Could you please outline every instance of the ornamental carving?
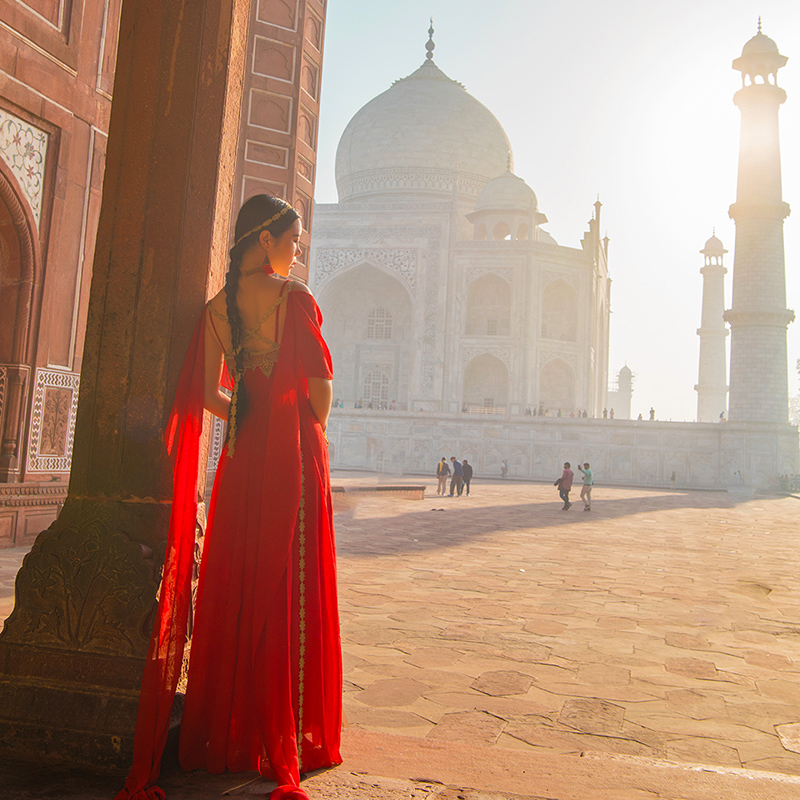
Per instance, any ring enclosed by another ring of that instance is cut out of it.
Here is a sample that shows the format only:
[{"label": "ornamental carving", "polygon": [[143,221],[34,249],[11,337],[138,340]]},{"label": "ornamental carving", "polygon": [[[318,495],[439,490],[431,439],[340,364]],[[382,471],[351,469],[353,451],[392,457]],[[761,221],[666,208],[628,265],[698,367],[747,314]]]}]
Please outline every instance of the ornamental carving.
[{"label": "ornamental carving", "polygon": [[577,372],[577,358],[575,353],[568,353],[561,351],[540,351],[538,360],[539,370],[540,370],[549,362],[559,359],[566,363],[573,371]]},{"label": "ornamental carving", "polygon": [[79,374],[47,369],[38,369],[36,375],[29,439],[28,456],[28,472],[69,472],[71,463],[74,429],[78,398]]},{"label": "ornamental carving", "polygon": [[359,248],[348,249],[342,248],[330,248],[317,250],[315,269],[316,285],[320,286],[335,274],[358,262],[365,261],[372,261],[385,267],[396,274],[414,291],[416,287],[417,261],[417,249]]},{"label": "ornamental carving", "polygon": [[38,228],[40,223],[42,204],[42,195],[49,137],[47,133],[0,108],[0,155],[15,176],[30,205]]},{"label": "ornamental carving", "polygon": [[515,270],[507,267],[477,266],[473,266],[466,269],[466,281],[467,285],[476,279],[486,274],[493,274],[499,276],[513,286]]},{"label": "ornamental carving", "polygon": [[3,415],[7,385],[8,369],[4,366],[0,366],[0,433],[3,429]]},{"label": "ornamental carving", "polygon": [[457,172],[451,169],[419,168],[410,167],[406,168],[375,169],[362,171],[342,177],[338,183],[340,201],[353,196],[390,191],[395,192],[430,192],[440,194],[444,192],[452,192],[455,179],[459,194],[476,197],[488,181],[482,176]]},{"label": "ornamental carving", "polygon": [[[95,504],[79,503],[77,507],[66,507],[61,517],[72,516],[62,529],[47,531],[39,536],[17,576],[15,609],[4,625],[3,638],[13,642],[140,658],[146,654],[158,581],[151,551],[122,532]],[[143,524],[143,520],[131,520],[130,525]]]},{"label": "ornamental carving", "polygon": [[542,270],[542,285],[546,286],[553,282],[560,280],[565,282],[578,292],[579,287],[579,282],[576,275],[566,272],[560,272],[549,270]]},{"label": "ornamental carving", "polygon": [[462,364],[466,364],[481,355],[486,354],[493,356],[502,362],[508,368],[510,368],[512,355],[512,347],[486,347],[477,345],[465,346],[462,349]]},{"label": "ornamental carving", "polygon": [[[318,222],[315,226],[316,241],[335,238],[360,241],[365,244],[375,244],[393,241],[415,242],[420,244],[418,251],[421,257],[419,268],[419,275],[424,277],[424,310],[423,337],[421,351],[421,381],[423,392],[430,395],[433,391],[437,368],[436,346],[440,322],[438,315],[439,278],[441,238],[444,234],[443,226],[376,225],[370,226],[327,226]],[[348,204],[348,210],[354,207]]]}]

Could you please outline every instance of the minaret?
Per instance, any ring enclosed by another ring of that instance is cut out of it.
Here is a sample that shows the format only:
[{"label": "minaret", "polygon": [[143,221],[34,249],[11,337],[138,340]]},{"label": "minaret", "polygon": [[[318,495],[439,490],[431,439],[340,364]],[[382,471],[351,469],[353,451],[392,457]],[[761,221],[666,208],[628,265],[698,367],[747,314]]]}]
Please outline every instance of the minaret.
[{"label": "minaret", "polygon": [[696,331],[700,338],[699,372],[698,383],[694,388],[698,393],[697,422],[719,422],[726,411],[728,387],[727,382],[726,338],[729,333],[725,325],[724,314],[724,276],[728,271],[723,265],[723,255],[728,252],[716,235],[706,241],[704,249],[700,251],[705,257],[705,265],[700,271],[703,276],[703,297],[701,327]]},{"label": "minaret", "polygon": [[760,19],[758,33],[744,45],[741,57],[733,61],[733,67],[742,73],[743,86],[733,98],[741,113],[741,131],[736,202],[729,208],[736,225],[732,307],[724,317],[731,327],[730,420],[788,423],[787,325],[794,319],[794,313],[786,308],[783,221],[791,211],[782,198],[778,112],[787,95],[777,84],[777,72],[788,60],[779,53],[776,43],[762,33]]}]

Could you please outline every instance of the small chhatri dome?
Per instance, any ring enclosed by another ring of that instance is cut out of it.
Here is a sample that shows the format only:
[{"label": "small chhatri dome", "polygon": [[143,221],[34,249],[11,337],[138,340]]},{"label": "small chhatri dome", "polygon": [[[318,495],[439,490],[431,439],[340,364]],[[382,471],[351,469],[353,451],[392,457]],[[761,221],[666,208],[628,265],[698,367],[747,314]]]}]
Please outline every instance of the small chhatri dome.
[{"label": "small chhatri dome", "polygon": [[474,212],[485,211],[518,211],[527,212],[531,210],[538,211],[538,201],[534,192],[523,179],[515,175],[509,168],[506,172],[490,181],[479,193]]},{"label": "small chhatri dome", "polygon": [[777,71],[787,63],[788,58],[780,54],[776,42],[761,32],[761,21],[759,16],[758,31],[743,47],[741,56],[733,61],[733,68],[751,77],[760,76],[765,78],[769,75],[775,75]]},{"label": "small chhatri dome", "polygon": [[700,252],[705,255],[710,256],[721,256],[728,252],[724,247],[720,239],[716,237],[715,232],[706,242],[704,247]]}]

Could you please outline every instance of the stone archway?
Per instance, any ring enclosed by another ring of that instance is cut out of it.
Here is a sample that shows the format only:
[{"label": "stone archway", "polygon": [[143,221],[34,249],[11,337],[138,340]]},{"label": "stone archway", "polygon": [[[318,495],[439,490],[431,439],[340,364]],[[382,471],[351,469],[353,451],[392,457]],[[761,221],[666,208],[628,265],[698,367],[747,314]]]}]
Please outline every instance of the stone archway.
[{"label": "stone archway", "polygon": [[360,398],[366,406],[372,398],[374,408],[395,402],[401,411],[407,406],[412,372],[413,344],[413,305],[407,289],[399,279],[382,268],[368,262],[347,269],[324,284],[317,297],[324,319],[323,331],[332,355],[334,366],[334,399],[340,399],[347,408],[352,408]]},{"label": "stone archway", "polygon": [[464,372],[463,393],[463,402],[470,411],[489,410],[500,412],[506,409],[508,402],[509,379],[508,370],[505,364],[497,358],[485,352],[468,363]]},{"label": "stone archway", "polygon": [[36,309],[41,305],[39,296],[41,264],[36,223],[29,205],[25,199],[14,176],[4,162],[0,161],[0,482],[15,480],[22,454],[21,445],[25,399],[28,391],[33,359],[32,342],[36,327]]},{"label": "stone archway", "polygon": [[39,283],[38,277],[40,260],[37,228],[31,209],[21,193],[15,178],[4,162],[0,161],[0,363],[25,363],[29,361],[29,346],[34,308],[38,305],[35,290]]}]

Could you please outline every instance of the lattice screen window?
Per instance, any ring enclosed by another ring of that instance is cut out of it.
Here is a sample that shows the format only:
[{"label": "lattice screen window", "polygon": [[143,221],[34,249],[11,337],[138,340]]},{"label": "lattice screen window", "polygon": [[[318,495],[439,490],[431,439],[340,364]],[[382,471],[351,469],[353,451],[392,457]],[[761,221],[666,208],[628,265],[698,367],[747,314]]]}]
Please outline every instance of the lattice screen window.
[{"label": "lattice screen window", "polygon": [[487,321],[487,335],[493,336],[498,334],[498,320],[495,318],[489,318]]},{"label": "lattice screen window", "polygon": [[380,403],[385,407],[388,403],[389,395],[389,384],[390,380],[388,367],[376,367],[367,371],[364,383],[364,391],[363,395],[365,403],[372,402],[375,407]]},{"label": "lattice screen window", "polygon": [[388,309],[381,307],[377,307],[370,312],[367,324],[367,339],[391,339],[393,333],[392,329],[393,323],[392,314]]}]

